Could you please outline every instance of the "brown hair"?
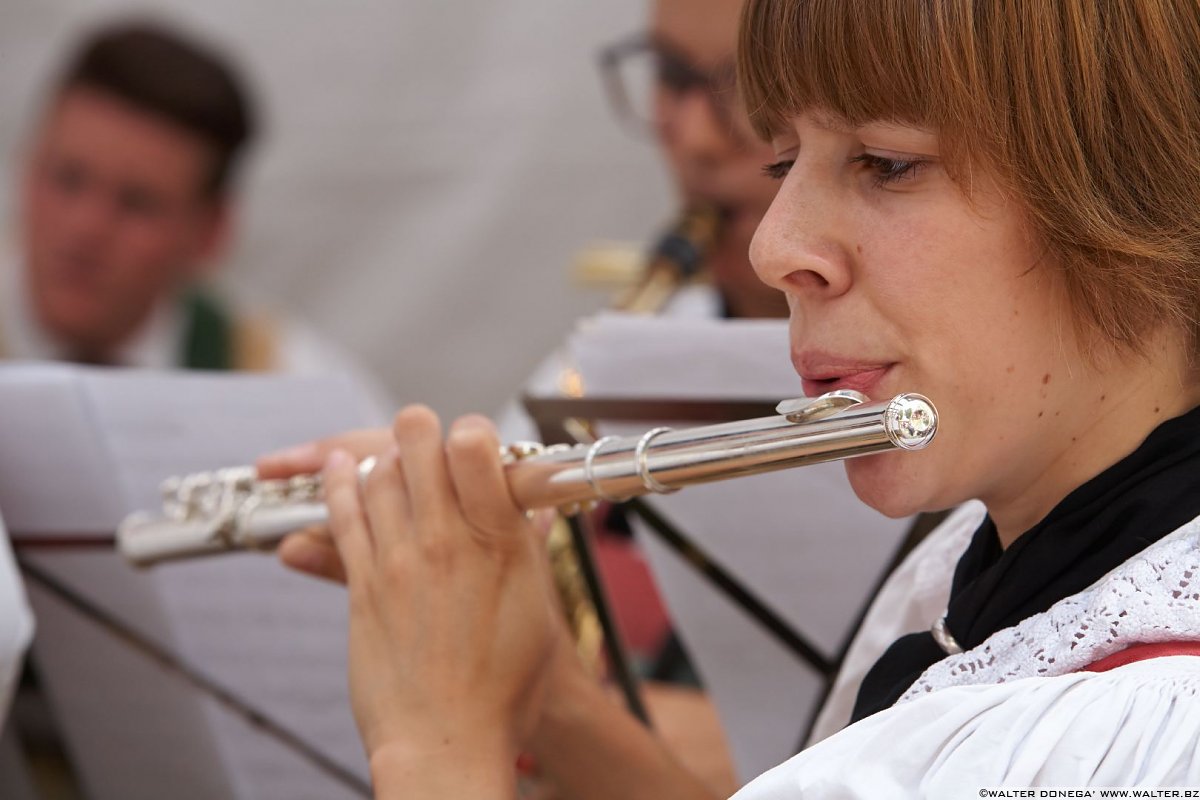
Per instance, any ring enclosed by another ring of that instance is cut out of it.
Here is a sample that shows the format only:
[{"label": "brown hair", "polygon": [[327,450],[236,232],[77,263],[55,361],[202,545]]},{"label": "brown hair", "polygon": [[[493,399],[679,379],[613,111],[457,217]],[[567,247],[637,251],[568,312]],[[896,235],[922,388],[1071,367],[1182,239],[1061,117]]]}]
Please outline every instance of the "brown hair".
[{"label": "brown hair", "polygon": [[973,164],[989,170],[1023,204],[1053,263],[1061,270],[1082,334],[1090,331],[1137,352],[1142,336],[1163,322],[1189,330],[1195,350],[1200,340],[1200,4],[1186,0],[749,0],[743,15],[739,49],[740,85],[755,129],[767,137],[805,109],[823,109],[857,125],[873,120],[898,121],[938,130],[951,174],[961,178]]},{"label": "brown hair", "polygon": [[145,20],[114,24],[95,31],[81,43],[58,81],[58,92],[79,86],[96,89],[112,94],[138,108],[160,116],[204,139],[211,147],[216,158],[204,191],[214,194],[224,192],[231,180],[240,154],[253,137],[255,125],[247,92],[236,73],[219,55],[165,27]]}]

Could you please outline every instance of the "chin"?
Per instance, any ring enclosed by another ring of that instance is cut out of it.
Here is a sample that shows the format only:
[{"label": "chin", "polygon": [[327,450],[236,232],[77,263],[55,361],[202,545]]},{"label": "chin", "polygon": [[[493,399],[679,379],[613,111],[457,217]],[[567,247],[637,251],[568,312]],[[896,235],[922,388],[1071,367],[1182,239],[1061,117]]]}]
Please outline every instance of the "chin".
[{"label": "chin", "polygon": [[107,319],[102,309],[98,309],[90,299],[78,300],[74,298],[58,298],[53,301],[45,303],[41,306],[39,315],[41,323],[58,337],[74,342],[89,342],[96,336],[98,331],[103,330]]},{"label": "chin", "polygon": [[919,462],[922,453],[890,452],[846,460],[845,467],[848,478],[857,497],[870,507],[890,518],[902,518],[941,507],[932,496],[929,477]]}]

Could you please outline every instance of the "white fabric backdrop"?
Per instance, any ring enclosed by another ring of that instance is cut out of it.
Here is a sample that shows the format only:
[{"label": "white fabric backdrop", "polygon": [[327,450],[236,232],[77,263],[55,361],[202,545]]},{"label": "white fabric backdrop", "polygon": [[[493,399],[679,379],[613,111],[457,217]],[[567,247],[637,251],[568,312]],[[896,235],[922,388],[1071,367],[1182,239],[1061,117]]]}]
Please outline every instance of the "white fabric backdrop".
[{"label": "white fabric backdrop", "polygon": [[400,401],[423,400],[445,414],[497,410],[541,358],[562,339],[576,317],[605,303],[606,293],[571,287],[567,265],[577,249],[595,238],[643,240],[671,214],[670,188],[651,145],[629,139],[609,116],[593,58],[598,46],[642,26],[645,0],[405,0],[158,0],[134,5],[113,0],[8,0],[0,5],[0,146],[4,153],[0,213],[12,209],[11,174],[42,85],[76,32],[91,22],[134,8],[191,26],[238,56],[258,93],[267,130],[246,174],[242,234],[225,278],[235,293],[277,310],[296,312],[368,363]]}]

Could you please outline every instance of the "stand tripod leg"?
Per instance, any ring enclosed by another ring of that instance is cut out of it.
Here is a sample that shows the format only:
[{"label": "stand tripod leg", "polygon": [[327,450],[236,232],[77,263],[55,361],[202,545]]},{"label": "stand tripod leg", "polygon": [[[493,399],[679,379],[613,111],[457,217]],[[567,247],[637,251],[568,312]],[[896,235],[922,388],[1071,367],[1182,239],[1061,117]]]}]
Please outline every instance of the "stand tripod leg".
[{"label": "stand tripod leg", "polygon": [[649,727],[650,720],[622,639],[598,571],[588,535],[589,529],[586,514],[576,514],[567,518],[571,534],[572,545],[579,563],[580,572],[586,585],[602,631],[605,649],[614,680],[620,689],[631,713]]}]

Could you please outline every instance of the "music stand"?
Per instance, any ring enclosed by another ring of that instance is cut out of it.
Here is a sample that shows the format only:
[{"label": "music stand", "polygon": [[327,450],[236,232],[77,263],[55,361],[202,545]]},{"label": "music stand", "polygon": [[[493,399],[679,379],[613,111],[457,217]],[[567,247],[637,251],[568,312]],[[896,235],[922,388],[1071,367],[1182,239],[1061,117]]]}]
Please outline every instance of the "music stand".
[{"label": "music stand", "polygon": [[[368,774],[344,695],[344,667],[337,663],[344,648],[344,599],[312,581],[287,573],[263,556],[241,555],[219,565],[175,565],[171,577],[132,572],[112,551],[112,533],[126,511],[155,505],[158,481],[174,470],[184,472],[243,461],[261,452],[369,423],[355,386],[339,379],[96,370],[60,365],[7,365],[0,373],[7,414],[0,428],[0,497],[39,623],[35,657],[80,783],[96,797],[135,797],[171,784],[185,797],[231,796],[301,784],[328,797],[369,797]],[[306,665],[288,684],[319,687],[320,714],[278,691],[276,664]],[[277,636],[247,634],[268,614]]]}]

